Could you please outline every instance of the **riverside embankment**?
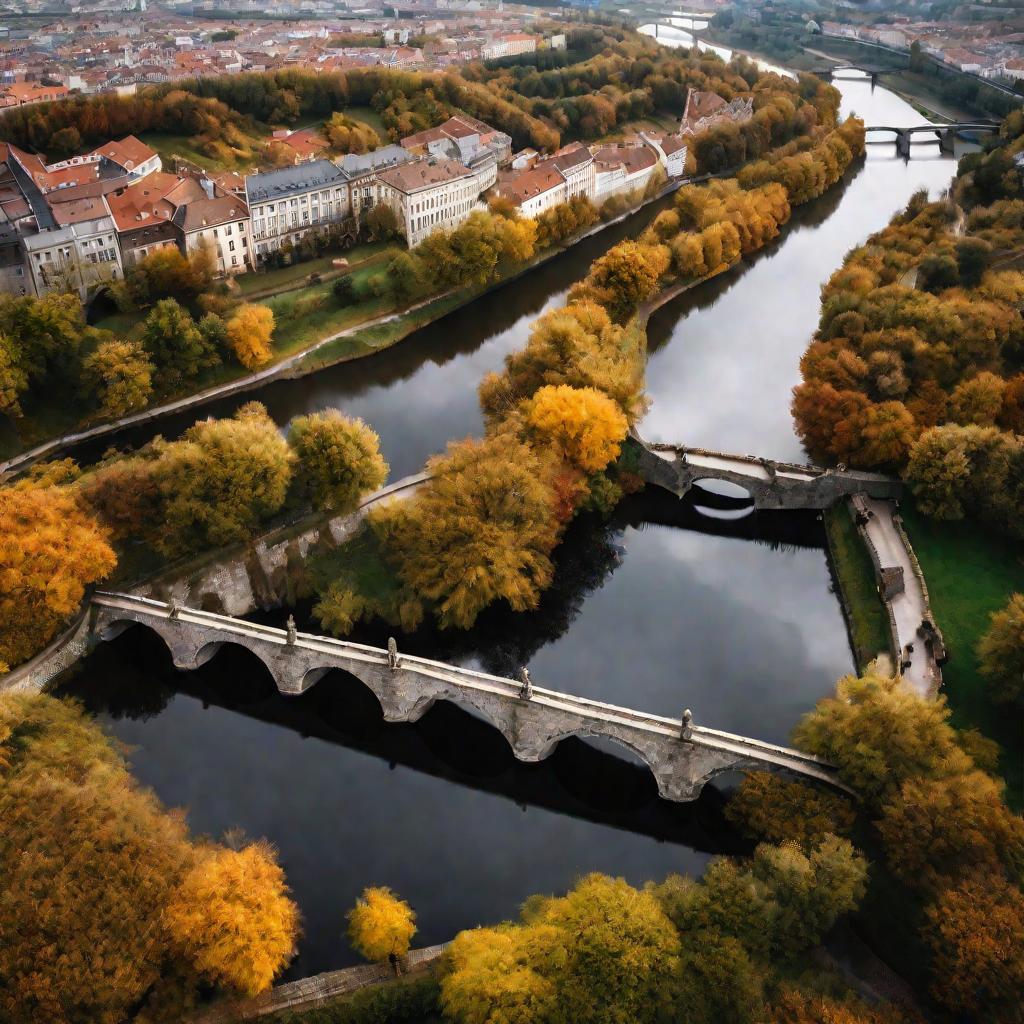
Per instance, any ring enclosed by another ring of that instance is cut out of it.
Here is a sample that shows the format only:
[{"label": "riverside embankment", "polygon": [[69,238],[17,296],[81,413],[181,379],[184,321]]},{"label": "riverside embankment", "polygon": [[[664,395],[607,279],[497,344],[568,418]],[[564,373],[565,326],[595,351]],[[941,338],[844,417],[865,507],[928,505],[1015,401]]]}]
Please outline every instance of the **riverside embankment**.
[{"label": "riverside embankment", "polygon": [[[387,725],[364,689],[344,675],[324,680],[303,698],[280,698],[256,661],[227,647],[202,669],[186,676],[174,672],[159,641],[129,631],[85,660],[70,687],[131,749],[134,772],[170,805],[187,806],[193,828],[214,834],[235,826],[275,842],[304,917],[304,935],[293,978],[346,965],[355,959],[341,937],[341,915],[365,884],[390,884],[417,908],[421,942],[444,941],[461,928],[510,916],[527,894],[565,888],[581,871],[605,870],[637,882],[675,870],[699,873],[710,854],[738,842],[721,824],[713,791],[686,810],[667,808],[654,797],[642,768],[585,744],[562,744],[542,766],[519,765],[491,727],[450,705],[437,705],[418,725]],[[535,683],[671,716],[690,706],[698,721],[770,741],[784,741],[795,720],[853,664],[828,568],[821,527],[812,514],[762,513],[738,518],[695,489],[685,501],[643,494],[624,504],[610,524],[578,523],[559,554],[557,583],[534,614],[485,616],[473,633],[456,636],[425,630],[402,640],[402,649],[506,675],[528,663]],[[819,289],[847,250],[883,225],[920,185],[939,192],[951,180],[955,162],[932,151],[898,162],[894,147],[871,147],[866,160],[848,180],[820,200],[800,209],[778,241],[737,268],[681,296],[651,316],[648,385],[653,404],[639,430],[649,439],[804,462],[789,416],[789,394],[818,315]],[[606,239],[593,240],[376,356],[209,404],[200,413],[224,416],[247,399],[260,399],[282,426],[295,414],[333,406],[366,419],[379,433],[395,479],[415,471],[450,439],[481,432],[475,385],[523,343],[536,316],[560,303]],[[844,109],[882,123],[920,123],[917,111],[866,83],[843,83]],[[195,419],[182,414],[117,439],[140,444],[156,429],[173,436]]]}]

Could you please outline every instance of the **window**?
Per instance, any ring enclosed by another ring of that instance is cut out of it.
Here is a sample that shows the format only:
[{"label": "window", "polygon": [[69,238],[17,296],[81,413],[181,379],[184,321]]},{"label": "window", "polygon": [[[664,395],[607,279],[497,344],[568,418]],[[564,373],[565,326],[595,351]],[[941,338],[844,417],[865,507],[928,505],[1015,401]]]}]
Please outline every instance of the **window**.
[{"label": "window", "polygon": [[233,240],[229,242],[229,251],[234,252],[235,250],[235,243]]}]

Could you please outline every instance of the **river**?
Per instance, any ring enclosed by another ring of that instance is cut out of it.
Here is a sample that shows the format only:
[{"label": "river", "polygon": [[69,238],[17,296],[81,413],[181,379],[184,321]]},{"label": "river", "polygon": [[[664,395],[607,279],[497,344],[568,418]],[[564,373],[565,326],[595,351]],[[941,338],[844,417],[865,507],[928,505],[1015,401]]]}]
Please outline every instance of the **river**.
[{"label": "river", "polygon": [[[648,773],[627,758],[572,740],[541,765],[518,765],[497,733],[458,709],[439,704],[417,726],[387,726],[365,692],[345,677],[327,677],[302,699],[281,699],[249,655],[225,650],[196,674],[175,673],[158,639],[130,630],[89,657],[68,685],[131,750],[133,771],[169,805],[186,807],[193,830],[217,836],[234,827],[274,842],[304,916],[304,935],[290,977],[355,962],[343,936],[343,914],[365,884],[390,884],[417,908],[421,943],[442,940],[463,927],[510,917],[529,893],[562,891],[582,872],[603,869],[638,883],[674,871],[699,873],[711,854],[737,848],[739,841],[720,820],[721,795],[711,786],[694,805],[667,805],[657,799]],[[713,497],[683,501],[648,492],[625,501],[610,524],[579,522],[560,551],[557,583],[537,612],[523,616],[490,612],[470,635],[444,636],[428,629],[399,642],[404,649],[511,673],[528,662],[534,682],[673,716],[690,706],[698,723],[777,741],[852,662],[828,570],[820,524],[813,516],[765,512],[734,520],[700,511]],[[904,163],[891,146],[875,147],[841,187],[800,211],[777,241],[742,266],[672,303],[651,320],[648,386],[653,405],[640,427],[645,436],[782,458],[803,457],[787,411],[799,359],[817,320],[819,288],[848,249],[879,228],[921,185],[936,193],[950,182],[955,162],[923,147]],[[297,413],[333,406],[363,417],[379,431],[394,477],[414,470],[449,439],[480,431],[475,384],[522,343],[536,315],[559,304],[594,256],[624,231],[636,232],[652,210],[615,232],[601,236],[377,356],[202,409],[220,416],[257,397],[281,424]],[[842,82],[843,107],[879,124],[917,123],[920,117],[897,97],[864,81]],[[171,436],[188,424],[180,417],[160,425]],[[377,642],[387,634],[365,630],[359,638]]]}]

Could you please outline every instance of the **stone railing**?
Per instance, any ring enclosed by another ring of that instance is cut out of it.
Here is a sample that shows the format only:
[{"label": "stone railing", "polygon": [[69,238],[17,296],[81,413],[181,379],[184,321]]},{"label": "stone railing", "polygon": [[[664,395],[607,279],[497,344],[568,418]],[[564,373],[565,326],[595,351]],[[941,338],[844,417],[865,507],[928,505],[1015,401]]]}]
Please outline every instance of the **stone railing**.
[{"label": "stone railing", "polygon": [[[372,985],[382,984],[396,979],[396,972],[389,962],[362,965],[324,973],[276,986],[264,993],[251,999],[226,1001],[218,1004],[192,1018],[193,1024],[231,1024],[287,1010],[293,1011],[310,1009]],[[444,943],[411,951],[399,960],[400,976],[424,974],[438,963],[448,944]]]}]

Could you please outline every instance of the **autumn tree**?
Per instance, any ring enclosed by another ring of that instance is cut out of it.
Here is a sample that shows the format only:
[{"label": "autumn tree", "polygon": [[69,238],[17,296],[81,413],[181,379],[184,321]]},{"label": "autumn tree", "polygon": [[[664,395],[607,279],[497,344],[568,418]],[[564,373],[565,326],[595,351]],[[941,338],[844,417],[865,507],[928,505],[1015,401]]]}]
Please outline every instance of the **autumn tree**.
[{"label": "autumn tree", "polygon": [[870,1005],[853,996],[839,999],[813,992],[803,992],[789,985],[784,985],[773,1000],[769,1011],[771,1024],[920,1024],[921,1019],[915,1011],[889,1003]]},{"label": "autumn tree", "polygon": [[637,416],[642,403],[645,356],[645,337],[643,331],[614,324],[605,308],[592,302],[575,302],[566,307],[549,312],[533,323],[527,347],[507,356],[504,373],[486,375],[479,388],[481,405],[488,419],[495,421],[504,417],[522,401],[529,398],[545,385],[568,385],[575,388],[592,388],[612,398],[629,419]]},{"label": "autumn tree", "polygon": [[329,509],[335,512],[347,512],[354,509],[362,495],[380,488],[387,476],[388,467],[379,450],[379,436],[360,419],[351,419],[332,409],[322,412],[297,417],[290,423],[289,442],[297,457],[297,483],[301,491],[309,495],[315,507]]},{"label": "autumn tree", "polygon": [[720,1024],[725,1021],[735,1024],[752,1024],[763,1019],[760,1015],[764,1007],[764,968],[753,961],[742,943],[715,930],[709,930],[698,935],[683,937],[677,968],[671,982],[671,999],[676,1010],[689,1024]]},{"label": "autumn tree", "polygon": [[415,914],[407,902],[399,898],[388,887],[367,887],[347,915],[349,940],[354,948],[369,961],[380,961],[404,956],[409,950],[412,938],[416,931]]},{"label": "autumn tree", "polygon": [[884,844],[890,869],[909,887],[938,892],[964,877],[977,876],[991,877],[1005,872],[1012,878],[1019,878],[1024,870],[1024,821],[1004,804],[1002,784],[980,770],[971,770],[965,763],[963,772],[947,778],[908,778],[883,807],[877,827]]},{"label": "autumn tree", "polygon": [[152,392],[152,377],[154,368],[141,345],[137,341],[112,339],[103,342],[82,361],[82,382],[85,393],[98,402],[98,415],[107,418],[117,418],[146,407]]},{"label": "autumn tree", "polygon": [[187,1018],[193,981],[187,964],[170,958],[162,917],[170,890],[187,869],[192,855],[182,816],[164,813],[152,793],[139,787],[101,730],[73,704],[49,696],[6,693],[0,696],[0,855],[0,1017],[11,1024],[116,1024],[144,1011],[162,1010],[164,1019]]},{"label": "autumn tree", "polygon": [[384,544],[402,579],[422,598],[435,603],[442,627],[469,628],[483,608],[503,599],[517,612],[536,607],[541,593],[551,581],[553,568],[550,557],[557,535],[552,493],[546,483],[550,470],[530,448],[508,437],[450,443],[447,454],[429,461],[430,481],[414,499],[388,510]]},{"label": "autumn tree", "polygon": [[365,216],[364,225],[372,241],[395,239],[401,232],[401,226],[397,216],[392,208],[386,203],[376,203]]},{"label": "autumn tree", "polygon": [[923,935],[933,954],[932,996],[951,1011],[996,1024],[1020,1024],[1024,1019],[1024,1006],[1019,995],[1024,989],[1024,895],[1017,886],[997,877],[965,880],[944,892],[927,911],[928,923]]},{"label": "autumn tree", "polygon": [[574,388],[567,385],[541,387],[529,403],[525,418],[530,432],[542,444],[551,446],[559,457],[585,473],[599,472],[617,457],[628,430],[627,418],[610,398],[593,388]]},{"label": "autumn tree", "polygon": [[877,806],[897,790],[904,780],[914,777],[933,778],[942,777],[951,761],[959,751],[954,732],[948,723],[949,711],[944,699],[924,700],[896,679],[866,673],[863,677],[846,676],[837,683],[835,696],[822,699],[813,710],[805,714],[794,730],[793,741],[799,748],[823,757],[837,765],[843,779],[870,805]]},{"label": "autumn tree", "polygon": [[239,850],[220,848],[200,851],[195,862],[172,891],[164,911],[164,919],[171,941],[202,976],[214,983],[250,997],[269,988],[273,980],[293,957],[299,929],[299,911],[288,895],[283,872],[270,845],[263,840]]},{"label": "autumn tree", "polygon": [[166,387],[178,385],[195,377],[202,369],[219,363],[219,356],[197,327],[190,314],[173,299],[167,298],[156,303],[144,322],[141,334],[142,345],[157,369],[158,380]]},{"label": "autumn tree", "polygon": [[23,485],[0,487],[0,672],[36,653],[55,635],[62,623],[78,609],[88,585],[107,576],[116,566],[116,558],[109,544],[107,532],[85,508],[76,493],[68,487]]},{"label": "autumn tree", "polygon": [[223,545],[249,538],[262,520],[278,511],[285,501],[295,456],[262,405],[250,402],[229,419],[200,421],[187,430],[179,441],[167,446],[156,467],[163,499],[164,528],[157,540],[158,548],[169,554]]},{"label": "autumn tree", "polygon": [[382,142],[376,130],[364,122],[358,121],[339,111],[335,111],[324,125],[324,133],[331,147],[336,153],[343,154],[351,153],[364,154],[380,147]]},{"label": "autumn tree", "polygon": [[974,424],[982,427],[994,425],[1002,411],[1005,383],[1002,378],[991,372],[984,371],[960,383],[954,390],[950,399],[949,412],[952,420],[961,425]]},{"label": "autumn tree", "polygon": [[978,661],[981,672],[988,680],[992,695],[1002,704],[1024,704],[1024,594],[1013,594],[1003,609],[992,614],[992,623],[978,645]]},{"label": "autumn tree", "polygon": [[849,836],[854,823],[855,812],[850,802],[839,795],[799,782],[788,781],[770,772],[749,772],[727,806],[725,816],[753,838],[773,843],[794,841],[804,848],[814,845],[826,834]]},{"label": "autumn tree", "polygon": [[592,264],[588,277],[570,292],[570,300],[579,299],[595,301],[606,308],[611,318],[617,322],[624,322],[634,313],[641,302],[654,294],[661,276],[667,271],[671,261],[669,250],[664,246],[625,241],[615,246]]},{"label": "autumn tree", "polygon": [[238,361],[246,368],[252,370],[268,362],[272,356],[271,341],[275,325],[274,315],[271,309],[265,305],[243,304],[226,324],[227,339]]},{"label": "autumn tree", "polygon": [[126,457],[116,455],[91,469],[76,482],[76,487],[86,505],[115,538],[149,539],[157,535],[162,527],[163,503],[156,459],[142,456]]}]

